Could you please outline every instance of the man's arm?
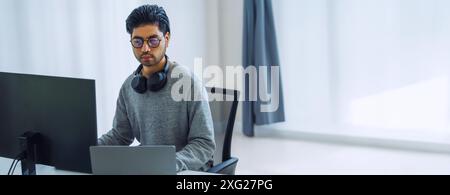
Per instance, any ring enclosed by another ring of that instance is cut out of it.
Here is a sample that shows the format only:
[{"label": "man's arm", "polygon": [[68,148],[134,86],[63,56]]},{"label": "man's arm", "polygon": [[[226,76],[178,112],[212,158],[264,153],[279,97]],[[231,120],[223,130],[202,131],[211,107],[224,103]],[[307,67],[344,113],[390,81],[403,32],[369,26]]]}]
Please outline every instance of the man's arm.
[{"label": "man's arm", "polygon": [[207,163],[212,160],[215,149],[214,132],[212,118],[208,100],[205,88],[197,83],[193,85],[197,87],[198,91],[197,95],[201,95],[201,101],[188,101],[189,119],[189,125],[188,144],[181,150],[176,154],[177,164],[177,171],[188,170],[197,170],[206,171],[208,168]]},{"label": "man's arm", "polygon": [[100,138],[98,140],[98,145],[130,145],[134,140],[134,136],[131,129],[130,123],[128,119],[127,112],[125,106],[122,89],[121,88],[117,102],[116,110],[113,122],[113,127],[109,132],[105,134]]}]

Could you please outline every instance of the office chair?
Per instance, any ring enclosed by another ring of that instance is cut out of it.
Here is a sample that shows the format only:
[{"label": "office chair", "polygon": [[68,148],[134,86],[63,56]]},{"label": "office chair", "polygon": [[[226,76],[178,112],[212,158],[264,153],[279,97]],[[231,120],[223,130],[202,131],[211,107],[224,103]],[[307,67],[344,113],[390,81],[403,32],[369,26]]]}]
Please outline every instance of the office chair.
[{"label": "office chair", "polygon": [[239,93],[237,90],[223,89],[214,87],[212,88],[207,87],[206,89],[208,93],[210,99],[209,103],[213,120],[216,148],[214,156],[214,166],[206,172],[225,174],[234,175],[238,160],[239,159],[231,156],[231,146],[232,140],[233,130],[236,114],[238,103],[238,99]]}]

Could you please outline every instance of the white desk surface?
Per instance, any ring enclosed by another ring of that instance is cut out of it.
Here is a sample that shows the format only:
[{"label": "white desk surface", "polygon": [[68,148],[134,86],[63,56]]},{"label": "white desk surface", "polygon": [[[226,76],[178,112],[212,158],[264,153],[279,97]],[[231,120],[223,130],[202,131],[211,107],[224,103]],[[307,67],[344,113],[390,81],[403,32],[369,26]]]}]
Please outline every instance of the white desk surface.
[{"label": "white desk surface", "polygon": [[[37,175],[88,175],[90,174],[75,172],[56,169],[54,167],[43,165],[38,164],[37,166],[36,164],[36,171]],[[13,160],[13,159],[6,158],[0,157],[0,175],[7,175],[9,169]],[[177,175],[216,175],[218,174],[204,172],[187,170],[187,171],[178,172]],[[15,175],[21,175],[21,163],[19,162],[16,167],[14,174]]]}]

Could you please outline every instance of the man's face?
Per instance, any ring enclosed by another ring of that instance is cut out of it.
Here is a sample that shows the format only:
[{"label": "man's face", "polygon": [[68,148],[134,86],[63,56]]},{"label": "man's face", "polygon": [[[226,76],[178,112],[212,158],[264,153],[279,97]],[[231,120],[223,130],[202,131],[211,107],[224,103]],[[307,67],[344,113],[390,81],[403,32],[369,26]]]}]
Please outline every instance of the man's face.
[{"label": "man's face", "polygon": [[[165,54],[169,42],[170,34],[168,33],[165,35],[160,31],[158,25],[150,24],[145,24],[147,25],[142,25],[133,29],[133,32],[131,36],[131,40],[132,44],[134,44],[133,48],[133,52],[136,58],[142,65],[147,66],[153,66],[158,64],[163,58]],[[135,45],[141,46],[141,47],[136,48]]]}]

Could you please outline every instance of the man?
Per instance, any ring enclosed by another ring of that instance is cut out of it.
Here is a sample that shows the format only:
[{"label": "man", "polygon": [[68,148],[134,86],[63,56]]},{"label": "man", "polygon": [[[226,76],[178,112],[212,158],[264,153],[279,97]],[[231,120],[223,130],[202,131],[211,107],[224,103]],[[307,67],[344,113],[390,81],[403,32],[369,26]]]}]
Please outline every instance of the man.
[{"label": "man", "polygon": [[[188,170],[205,171],[211,167],[215,148],[213,127],[211,114],[207,98],[206,90],[202,87],[202,83],[188,70],[170,61],[165,54],[170,41],[170,29],[169,20],[163,8],[155,5],[144,5],[133,10],[126,20],[126,28],[131,37],[131,44],[134,54],[140,65],[135,72],[126,79],[121,88],[117,102],[117,106],[112,129],[98,140],[99,145],[130,145],[135,137],[143,145],[176,145],[176,171]],[[171,94],[171,88],[181,80],[170,76],[174,69],[192,82],[190,86],[193,93],[202,97],[202,101],[175,101]]]}]

